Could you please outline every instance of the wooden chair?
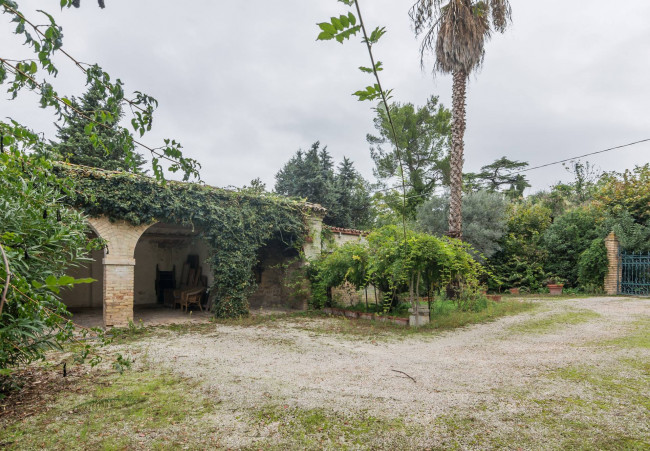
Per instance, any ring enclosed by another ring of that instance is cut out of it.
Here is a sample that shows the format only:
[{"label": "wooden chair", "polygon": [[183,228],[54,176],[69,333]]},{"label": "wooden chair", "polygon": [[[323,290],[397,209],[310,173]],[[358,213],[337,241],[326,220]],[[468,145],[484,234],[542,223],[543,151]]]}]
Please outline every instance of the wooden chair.
[{"label": "wooden chair", "polygon": [[205,292],[205,287],[201,286],[193,289],[184,291],[181,295],[180,304],[181,312],[185,307],[185,312],[187,312],[190,305],[198,305],[201,311],[203,311],[201,303]]}]

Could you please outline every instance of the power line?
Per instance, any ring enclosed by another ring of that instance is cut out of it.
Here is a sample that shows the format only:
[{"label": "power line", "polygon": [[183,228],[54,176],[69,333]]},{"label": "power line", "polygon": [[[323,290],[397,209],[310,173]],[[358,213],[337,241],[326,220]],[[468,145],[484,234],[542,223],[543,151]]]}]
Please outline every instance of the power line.
[{"label": "power line", "polygon": [[[111,127],[104,123],[96,121],[75,107],[65,102],[55,94],[51,96],[63,107],[69,108],[81,117],[96,125],[109,129]],[[0,63],[5,65],[13,75],[19,74],[31,81],[32,85],[43,90],[44,88],[42,84],[36,81],[33,77],[21,70],[16,66],[11,65],[8,61],[0,57]],[[132,142],[141,147],[147,150],[155,157],[169,161],[173,163],[178,163],[178,162],[162,153],[157,149],[152,148],[137,140],[132,137]],[[190,159],[191,164],[196,162]]]},{"label": "power line", "polygon": [[[548,163],[517,171],[504,174],[504,176],[515,175],[526,172],[555,165],[566,162],[583,158],[589,156],[595,155],[611,151],[625,148],[644,143],[650,142],[650,138],[641,140],[605,149],[581,155],[568,158],[561,160]],[[391,187],[383,189],[375,190],[374,193],[384,192],[396,189],[401,188],[401,187]],[[409,197],[407,198],[421,197],[421,195]]]},{"label": "power line", "polygon": [[550,166],[574,160],[586,157],[611,151],[628,147],[646,142],[650,142],[650,138],[645,139],[614,147],[573,157],[549,163],[537,166],[506,174],[507,175],[514,175]]}]

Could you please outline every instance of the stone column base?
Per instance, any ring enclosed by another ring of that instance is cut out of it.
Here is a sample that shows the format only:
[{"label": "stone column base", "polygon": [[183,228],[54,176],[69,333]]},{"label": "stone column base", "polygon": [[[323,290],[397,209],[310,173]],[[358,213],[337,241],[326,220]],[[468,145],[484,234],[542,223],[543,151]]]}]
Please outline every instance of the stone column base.
[{"label": "stone column base", "polygon": [[415,313],[413,308],[409,309],[409,327],[419,327],[424,325],[429,324],[430,320],[429,315],[429,309],[426,307],[419,307]]}]

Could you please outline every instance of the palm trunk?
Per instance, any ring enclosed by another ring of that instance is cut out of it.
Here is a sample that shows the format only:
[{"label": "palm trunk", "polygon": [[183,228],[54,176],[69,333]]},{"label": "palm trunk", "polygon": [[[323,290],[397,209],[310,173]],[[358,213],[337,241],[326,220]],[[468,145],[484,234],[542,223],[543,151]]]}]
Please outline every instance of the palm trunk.
[{"label": "palm trunk", "polygon": [[450,161],[450,192],[449,226],[448,235],[451,237],[462,239],[462,200],[464,137],[466,125],[466,92],[467,74],[463,70],[453,71],[452,114],[452,137]]}]

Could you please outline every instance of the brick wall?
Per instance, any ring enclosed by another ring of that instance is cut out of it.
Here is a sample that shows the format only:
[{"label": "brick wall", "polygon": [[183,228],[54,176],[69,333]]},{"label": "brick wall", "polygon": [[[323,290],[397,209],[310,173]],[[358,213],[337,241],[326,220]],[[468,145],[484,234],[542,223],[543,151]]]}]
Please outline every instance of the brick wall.
[{"label": "brick wall", "polygon": [[612,231],[605,239],[605,245],[607,250],[608,266],[608,272],[605,278],[604,285],[605,292],[611,295],[615,295],[618,293],[619,273],[619,243],[617,238]]}]

